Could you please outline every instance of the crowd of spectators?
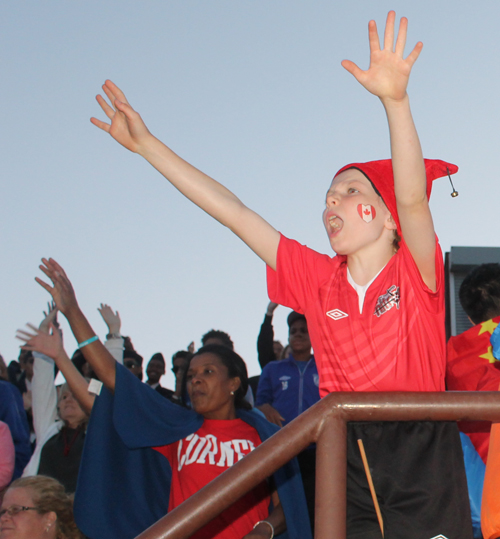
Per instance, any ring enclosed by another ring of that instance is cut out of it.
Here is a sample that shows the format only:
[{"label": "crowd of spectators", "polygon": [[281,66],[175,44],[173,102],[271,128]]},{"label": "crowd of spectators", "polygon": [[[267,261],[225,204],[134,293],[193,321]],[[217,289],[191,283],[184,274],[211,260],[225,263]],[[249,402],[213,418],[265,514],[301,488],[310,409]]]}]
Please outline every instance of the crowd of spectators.
[{"label": "crowd of spectators", "polygon": [[[76,489],[90,413],[95,399],[88,386],[92,379],[99,379],[92,364],[87,361],[81,349],[77,349],[70,359],[64,350],[57,320],[58,308],[51,302],[38,329],[30,326],[17,335],[25,341],[35,343],[32,350],[21,349],[18,360],[12,360],[7,367],[0,355],[0,490],[8,503],[12,495],[33,497],[40,488],[73,494]],[[249,380],[239,405],[249,409],[254,406],[271,423],[281,428],[319,400],[319,378],[304,315],[292,311],[288,317],[289,339],[285,346],[274,338],[273,315],[278,305],[270,301],[257,340],[257,348],[262,374]],[[493,336],[500,320],[500,279],[500,266],[489,263],[478,268],[463,282],[460,299],[474,326],[468,332],[450,339],[448,346],[447,388],[466,390],[495,390],[500,382],[498,363],[485,359],[477,361],[481,351],[491,343],[480,335]],[[143,381],[143,357],[134,349],[131,339],[122,335],[120,315],[102,303],[99,310],[108,329],[103,345],[115,362],[121,364],[137,379],[142,381],[143,392],[150,390],[176,406],[168,411],[177,410],[180,417],[193,407],[187,388],[186,372],[197,353],[192,342],[185,350],[176,351],[171,358],[171,369],[175,376],[175,388],[169,389],[161,386],[161,379],[167,369],[162,352],[154,353],[145,368],[146,377]],[[311,527],[314,531],[315,449],[314,445],[298,456]],[[228,334],[220,330],[209,330],[201,339],[204,350],[220,353],[221,348],[228,350],[230,361],[235,362],[234,343]],[[473,472],[468,473],[471,502],[476,513],[475,536],[481,537],[479,519],[481,490],[485,467],[478,466],[476,458]],[[463,426],[485,463],[488,452],[489,428],[468,423]],[[59,369],[68,381],[58,387],[53,384]],[[78,537],[80,532],[74,527],[71,532],[56,532],[62,537]],[[463,444],[466,457],[475,451],[469,439]],[[13,504],[14,510],[4,512],[4,520],[12,518],[20,504]],[[480,309],[477,294],[482,294],[484,308]],[[489,331],[482,330],[484,323],[489,323]],[[37,519],[47,514],[39,511]]]},{"label": "crowd of spectators", "polygon": [[[35,491],[41,484],[42,491],[55,488],[71,498],[77,489],[92,408],[100,391],[99,370],[81,347],[69,355],[65,350],[57,318],[59,310],[55,302],[51,302],[38,328],[30,324],[17,335],[24,343],[17,360],[10,361],[8,367],[0,357],[0,492],[4,496],[2,521],[8,522],[0,530],[0,537],[4,537],[3,528],[11,533],[10,523],[31,515],[29,507],[38,507]],[[269,410],[286,415],[286,423],[319,400],[318,377],[304,316],[292,312],[288,320],[290,328],[290,345],[285,347],[273,339],[272,319],[262,327],[257,340],[259,353],[267,356],[265,377],[251,389],[244,362],[234,351],[235,345],[227,332],[212,329],[201,337],[202,348],[197,351],[192,343],[184,350],[175,351],[171,356],[171,369],[175,376],[175,388],[162,387],[162,377],[166,371],[165,356],[160,352],[155,353],[144,367],[144,359],[134,348],[131,338],[121,335],[121,317],[106,304],[101,304],[99,310],[108,330],[103,343],[105,352],[112,361],[123,366],[132,375],[134,390],[169,402],[168,415],[177,414],[184,419],[191,410],[204,412],[188,389],[190,382],[187,372],[202,351],[215,354],[234,371],[233,363],[238,366],[236,371],[240,384],[234,404],[237,410],[253,410],[260,419],[251,427],[257,429],[258,438],[249,435],[248,451],[283,425]],[[281,504],[285,504],[285,513],[298,513],[290,508],[290,486],[278,476],[272,483],[274,490],[264,498],[280,509],[268,515],[267,506],[256,515],[266,524],[259,525],[267,534],[267,521],[273,522],[276,533],[284,528]],[[280,372],[273,373],[271,364],[294,365],[297,371],[291,384],[279,382],[282,391],[291,397],[288,401],[279,398],[278,392],[267,396],[269,384],[274,384]],[[306,467],[303,458],[299,461],[308,496],[301,499],[304,510],[308,506],[312,525],[314,518],[314,467]],[[79,537],[71,532],[60,531],[59,526],[47,528],[50,537],[55,529],[57,537]],[[296,401],[298,386],[304,378],[307,390],[300,402]],[[56,387],[55,381],[59,370],[67,381]],[[38,525],[45,512],[37,509],[36,516]],[[253,407],[261,391],[260,406]],[[29,503],[17,503],[18,499],[29,498]],[[170,508],[167,494],[165,512]],[[277,304],[270,304],[269,309],[273,312]],[[160,516],[154,513],[150,524]],[[159,403],[151,400],[152,410]],[[275,501],[278,492],[282,500]],[[314,455],[314,447],[307,452]],[[297,484],[292,490],[297,494]],[[246,501],[251,507],[255,502]],[[140,391],[135,386],[138,382]]]}]

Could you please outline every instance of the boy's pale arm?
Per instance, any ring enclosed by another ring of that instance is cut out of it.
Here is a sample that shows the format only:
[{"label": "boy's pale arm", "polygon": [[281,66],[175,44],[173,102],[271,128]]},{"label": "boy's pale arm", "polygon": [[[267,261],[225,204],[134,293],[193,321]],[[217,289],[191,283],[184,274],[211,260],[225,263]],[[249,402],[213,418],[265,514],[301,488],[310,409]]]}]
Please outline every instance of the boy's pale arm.
[{"label": "boy's pale arm", "polygon": [[380,48],[379,39],[375,22],[370,20],[369,27],[370,55],[370,68],[364,72],[351,61],[345,61],[341,64],[369,91],[380,98],[386,111],[390,130],[391,152],[394,175],[396,200],[401,228],[406,243],[427,286],[432,290],[436,290],[435,263],[435,236],[433,223],[426,194],[426,180],[425,167],[420,143],[410,110],[409,99],[406,90],[411,70],[423,47],[422,42],[418,43],[406,59],[403,57],[407,31],[407,19],[402,17],[395,47],[394,44],[394,32],[395,14],[392,10],[388,15],[384,38],[384,48]]},{"label": "boy's pale arm", "polygon": [[126,148],[142,156],[153,166],[175,187],[183,194],[202,209],[236,234],[267,264],[275,270],[277,249],[279,242],[279,234],[273,227],[257,214],[244,205],[235,195],[223,186],[182,159],[150,133],[139,114],[129,105],[124,94],[115,84],[108,80],[102,87],[111,103],[111,107],[102,96],[97,96],[97,100],[111,123],[103,122],[95,118],[91,119],[92,123],[105,131]]}]

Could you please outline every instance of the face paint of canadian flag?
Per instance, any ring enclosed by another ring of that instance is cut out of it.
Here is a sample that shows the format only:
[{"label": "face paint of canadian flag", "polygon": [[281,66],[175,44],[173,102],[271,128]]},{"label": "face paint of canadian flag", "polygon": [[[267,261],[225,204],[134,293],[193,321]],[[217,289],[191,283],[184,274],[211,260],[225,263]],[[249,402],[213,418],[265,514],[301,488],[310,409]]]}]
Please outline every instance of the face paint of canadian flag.
[{"label": "face paint of canadian flag", "polygon": [[359,204],[357,207],[358,213],[363,220],[364,221],[368,223],[372,221],[376,217],[376,213],[375,208],[371,205],[367,205]]}]

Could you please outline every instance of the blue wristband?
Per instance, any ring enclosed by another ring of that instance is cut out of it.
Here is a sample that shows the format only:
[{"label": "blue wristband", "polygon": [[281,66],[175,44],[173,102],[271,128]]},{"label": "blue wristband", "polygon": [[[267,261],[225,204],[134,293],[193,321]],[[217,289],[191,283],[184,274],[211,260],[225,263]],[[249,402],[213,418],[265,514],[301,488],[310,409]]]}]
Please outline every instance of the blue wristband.
[{"label": "blue wristband", "polygon": [[78,348],[80,349],[86,346],[87,345],[92,343],[98,340],[99,339],[97,335],[94,336],[78,344]]}]

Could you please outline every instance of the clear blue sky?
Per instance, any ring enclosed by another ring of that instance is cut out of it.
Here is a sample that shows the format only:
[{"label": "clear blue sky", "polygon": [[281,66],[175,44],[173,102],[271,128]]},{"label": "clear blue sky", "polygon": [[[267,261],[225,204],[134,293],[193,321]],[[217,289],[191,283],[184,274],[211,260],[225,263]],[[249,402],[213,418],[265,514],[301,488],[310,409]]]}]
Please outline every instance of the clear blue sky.
[{"label": "clear blue sky", "polygon": [[[495,161],[499,145],[498,69],[500,4],[493,0],[473,3],[448,0],[336,2],[332,1],[260,0],[51,1],[4,2],[0,10],[1,81],[1,249],[2,257],[0,351],[8,362],[19,353],[14,331],[29,321],[37,324],[49,296],[33,281],[41,256],[52,256],[63,265],[74,284],[82,308],[102,338],[106,329],[96,309],[102,301],[121,311],[123,329],[146,359],[159,350],[167,357],[212,328],[229,331],[251,374],[258,374],[255,341],[267,304],[264,264],[225,229],[187,201],[141,158],[126,151],[88,121],[93,114],[103,116],[94,98],[107,77],[119,84],[154,134],[189,161],[223,183],[283,233],[324,253],[330,250],[321,222],[324,194],[334,173],[346,163],[389,157],[388,130],[381,105],[339,65],[344,57],[368,67],[367,22],[373,17],[382,29],[389,8],[409,18],[408,52],[419,39],[425,46],[412,74],[409,89],[412,107],[426,157],[445,159],[460,165],[454,183],[461,196],[452,200],[447,179],[436,181],[431,204],[443,251],[453,245],[498,246],[498,173]],[[287,341],[286,308],[276,312],[276,337]],[[72,352],[76,343],[65,325],[67,351]]]}]

